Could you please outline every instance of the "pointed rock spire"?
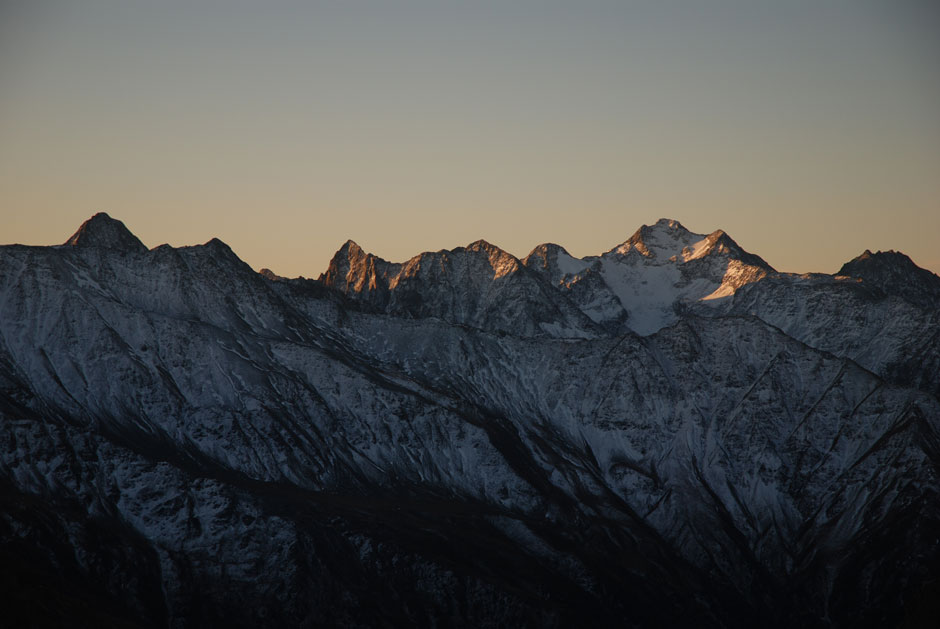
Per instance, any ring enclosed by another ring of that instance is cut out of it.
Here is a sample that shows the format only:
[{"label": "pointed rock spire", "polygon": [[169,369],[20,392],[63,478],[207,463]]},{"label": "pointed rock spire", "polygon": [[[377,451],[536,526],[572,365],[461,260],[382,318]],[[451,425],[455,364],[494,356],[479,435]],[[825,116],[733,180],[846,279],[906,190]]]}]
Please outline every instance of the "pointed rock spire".
[{"label": "pointed rock spire", "polygon": [[365,252],[358,244],[348,239],[333,257],[326,272],[320,275],[319,281],[329,287],[338,289],[345,293],[366,294],[383,305],[387,299],[389,277],[397,272],[402,265],[390,263],[370,253]]},{"label": "pointed rock spire", "polygon": [[83,223],[75,233],[63,244],[80,247],[97,247],[129,252],[144,252],[148,249],[134,234],[129,231],[122,221],[111,218],[107,213],[99,212]]}]

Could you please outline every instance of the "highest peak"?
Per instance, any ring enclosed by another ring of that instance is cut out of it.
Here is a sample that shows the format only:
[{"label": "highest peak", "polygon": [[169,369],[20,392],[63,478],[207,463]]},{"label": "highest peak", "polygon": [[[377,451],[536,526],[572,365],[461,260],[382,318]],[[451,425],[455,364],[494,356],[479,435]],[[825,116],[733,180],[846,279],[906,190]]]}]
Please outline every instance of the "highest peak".
[{"label": "highest peak", "polygon": [[712,256],[728,256],[749,265],[759,267],[769,271],[774,270],[762,258],[744,251],[724,230],[718,229],[706,235],[691,232],[675,219],[662,218],[652,225],[643,225],[626,241],[606,254],[621,257],[635,252],[644,258],[657,264],[669,262],[678,262],[682,263]]},{"label": "highest peak", "polygon": [[129,231],[122,221],[114,219],[104,212],[99,212],[84,222],[79,228],[64,244],[79,247],[97,247],[129,252],[144,252],[148,250],[140,240]]},{"label": "highest peak", "polygon": [[678,221],[674,219],[665,218],[661,218],[652,225],[642,225],[634,234],[631,238],[631,240],[635,238],[640,239],[651,236],[664,236],[673,239],[680,239],[689,236],[701,236],[698,234],[693,234]]},{"label": "highest peak", "polygon": [[[652,225],[643,225],[626,241],[609,252],[625,255],[634,250],[646,258],[657,257],[656,250],[665,248],[671,251],[678,245],[679,251],[685,246],[706,237],[700,234],[695,234],[686,229],[678,220],[662,218]],[[669,257],[675,253],[674,251],[665,257]]]},{"label": "highest peak", "polygon": [[[677,220],[666,218],[661,218],[651,227],[662,229],[688,233],[688,230]],[[644,225],[643,227],[649,227]]]}]

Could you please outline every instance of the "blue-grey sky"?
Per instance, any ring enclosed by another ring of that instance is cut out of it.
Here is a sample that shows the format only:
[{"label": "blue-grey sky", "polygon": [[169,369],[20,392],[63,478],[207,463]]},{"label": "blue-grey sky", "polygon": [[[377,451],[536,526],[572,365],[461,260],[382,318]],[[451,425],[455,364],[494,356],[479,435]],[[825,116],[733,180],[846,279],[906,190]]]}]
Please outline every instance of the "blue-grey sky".
[{"label": "blue-grey sky", "polygon": [[600,253],[626,239],[640,224],[671,216],[697,232],[721,229],[783,271],[832,271],[864,249],[902,249],[921,265],[940,272],[940,4],[931,0],[697,0],[540,2],[515,0],[464,2],[373,1],[301,2],[260,1],[0,0],[0,243],[52,244],[64,241],[83,219],[100,210],[123,220],[147,245],[200,243],[218,235],[253,267],[315,277],[346,238],[392,261],[485,238],[521,257],[542,241],[558,242],[578,256]]}]

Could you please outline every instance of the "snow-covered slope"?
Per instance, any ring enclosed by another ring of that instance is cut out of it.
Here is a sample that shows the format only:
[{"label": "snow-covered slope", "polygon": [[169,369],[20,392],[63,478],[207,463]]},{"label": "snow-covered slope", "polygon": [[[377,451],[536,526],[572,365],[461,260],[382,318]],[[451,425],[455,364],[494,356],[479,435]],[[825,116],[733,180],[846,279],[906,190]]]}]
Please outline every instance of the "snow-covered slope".
[{"label": "snow-covered slope", "polygon": [[[940,401],[923,391],[894,386],[845,357],[815,349],[756,316],[732,313],[763,284],[785,293],[784,279],[753,282],[701,316],[679,309],[671,326],[647,335],[593,333],[588,340],[537,335],[535,306],[557,292],[538,272],[584,273],[561,248],[544,247],[541,272],[483,243],[417,258],[396,268],[348,246],[322,282],[256,274],[220,241],[176,249],[109,246],[116,225],[100,220],[85,229],[86,247],[0,247],[0,556],[7,572],[5,617],[14,623],[155,626],[896,626],[939,572]],[[709,296],[704,280],[732,260],[758,267],[719,236],[696,239],[666,225],[665,240],[643,231],[608,258],[642,256],[627,267],[678,269],[680,301]],[[535,294],[530,306],[500,316],[498,304]],[[435,311],[408,302],[426,291]],[[674,262],[654,263],[686,239]],[[467,289],[447,302],[444,292],[466,284]]]},{"label": "snow-covered slope", "polygon": [[773,274],[736,292],[732,299],[723,301],[718,308],[695,308],[696,312],[705,315],[745,314],[759,317],[793,337],[816,348],[849,358],[896,384],[918,388],[940,397],[940,277],[915,265],[906,255],[892,251],[873,253],[867,251],[844,265],[837,274]]},{"label": "snow-covered slope", "polygon": [[758,257],[744,251],[721,229],[708,235],[694,234],[674,220],[662,219],[652,226],[643,226],[628,240],[602,255],[577,259],[557,244],[540,244],[523,261],[482,240],[463,248],[421,254],[404,263],[390,263],[364,251],[350,240],[338,251],[319,281],[383,312],[417,318],[434,317],[486,330],[523,335],[586,338],[596,336],[600,329],[612,334],[630,330],[645,336],[677,321],[679,311],[698,302],[710,303],[731,296],[738,288],[773,273],[773,269]]},{"label": "snow-covered slope", "polygon": [[541,245],[525,258],[526,265],[538,271],[555,286],[568,295],[596,322],[613,331],[626,327],[641,335],[647,335],[675,322],[679,312],[690,304],[715,301],[730,296],[740,287],[760,279],[774,270],[761,259],[746,252],[721,230],[705,235],[692,233],[675,220],[660,219],[655,225],[642,227],[624,243],[599,256],[577,259],[556,245]]}]

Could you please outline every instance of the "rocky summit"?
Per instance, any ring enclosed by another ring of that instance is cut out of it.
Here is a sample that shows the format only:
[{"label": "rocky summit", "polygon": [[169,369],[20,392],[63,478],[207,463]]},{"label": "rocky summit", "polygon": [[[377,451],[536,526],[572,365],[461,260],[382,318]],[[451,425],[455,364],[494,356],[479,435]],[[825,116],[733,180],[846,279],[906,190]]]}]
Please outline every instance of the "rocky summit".
[{"label": "rocky summit", "polygon": [[392,264],[347,241],[318,281],[253,271],[225,243],[147,249],[121,222],[97,213],[64,246],[0,246],[0,542],[4,626],[235,627],[913,627],[936,621],[940,554],[940,279],[900,254],[864,254],[833,275],[780,273],[722,232],[696,234],[665,218],[602,254],[577,259],[557,244],[542,244],[521,260],[483,240]]}]

